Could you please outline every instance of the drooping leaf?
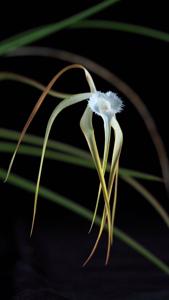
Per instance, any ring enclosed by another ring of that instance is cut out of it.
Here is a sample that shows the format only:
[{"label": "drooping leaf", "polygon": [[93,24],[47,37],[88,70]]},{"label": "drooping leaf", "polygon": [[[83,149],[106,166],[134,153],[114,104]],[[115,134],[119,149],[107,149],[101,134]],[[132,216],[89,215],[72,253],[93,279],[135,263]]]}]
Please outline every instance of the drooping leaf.
[{"label": "drooping leaf", "polygon": [[[61,161],[67,163],[72,164],[86,168],[95,169],[95,167],[91,159],[89,154],[85,151],[72,146],[50,140],[49,139],[48,145],[48,149],[54,149],[52,150],[47,150],[46,154],[46,158]],[[147,174],[133,170],[123,169],[125,168],[120,168],[119,172],[119,176],[130,185],[148,201],[162,218],[168,227],[169,221],[169,217],[167,213],[156,198],[140,183],[136,180],[131,180],[133,177],[144,180],[159,182],[162,180],[158,177],[150,174]],[[24,142],[30,143],[38,147],[27,146],[21,146],[18,153],[30,156],[35,156],[39,157],[41,154],[41,150],[38,148],[43,145],[43,139],[37,136],[32,136],[27,134],[25,137]],[[18,140],[19,134],[14,131],[0,128],[0,137],[4,139],[5,138],[11,139],[15,141]],[[0,152],[13,153],[15,148],[15,144],[8,143],[4,142],[0,142]],[[110,165],[108,165],[108,170],[110,170]],[[63,149],[63,153],[59,152]]]},{"label": "drooping leaf", "polygon": [[[35,88],[41,91],[44,91],[46,87],[46,86],[42,84],[36,80],[33,79],[20,74],[15,73],[11,72],[0,72],[0,81],[7,81],[5,80],[20,82]],[[47,93],[50,95],[56,98],[62,99],[67,97],[71,96],[71,94],[67,94],[55,91],[53,90],[51,90]]]},{"label": "drooping leaf", "polygon": [[[128,246],[148,260],[150,262],[159,269],[166,274],[169,275],[169,267],[166,263],[162,261],[151,252],[144,247],[124,232],[118,228],[116,226],[114,229],[114,235],[120,240]],[[61,206],[73,212],[87,220],[92,221],[93,213],[88,209],[67,198],[56,193],[46,188],[41,186],[39,193],[40,197],[47,199],[52,202]],[[9,177],[8,182],[10,184],[18,187],[26,191],[33,193],[35,193],[35,191],[36,185],[32,182],[24,178],[17,175],[15,175],[11,173]],[[3,180],[6,175],[6,170],[2,169],[1,168],[0,177]],[[94,222],[100,226],[101,222],[101,218],[97,216]]]}]

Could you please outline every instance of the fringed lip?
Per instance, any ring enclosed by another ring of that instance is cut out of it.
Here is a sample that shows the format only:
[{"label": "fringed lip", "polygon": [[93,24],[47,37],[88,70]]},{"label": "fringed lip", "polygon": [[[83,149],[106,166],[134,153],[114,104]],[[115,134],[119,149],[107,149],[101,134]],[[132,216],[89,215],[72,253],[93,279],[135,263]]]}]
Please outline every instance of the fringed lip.
[{"label": "fringed lip", "polygon": [[124,106],[122,101],[118,96],[117,94],[111,91],[109,91],[105,93],[99,91],[95,91],[90,97],[88,103],[89,106],[92,111],[98,115],[104,118],[106,116],[111,119],[115,114],[121,112]]}]

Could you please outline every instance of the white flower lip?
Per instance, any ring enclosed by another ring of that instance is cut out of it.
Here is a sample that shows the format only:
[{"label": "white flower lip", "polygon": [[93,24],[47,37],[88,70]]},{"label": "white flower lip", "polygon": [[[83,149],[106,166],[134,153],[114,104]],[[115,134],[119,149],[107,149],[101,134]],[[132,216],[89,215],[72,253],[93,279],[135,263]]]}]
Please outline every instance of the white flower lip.
[{"label": "white flower lip", "polygon": [[110,91],[109,91],[105,93],[98,91],[97,91],[93,93],[89,99],[89,100],[88,104],[91,110],[102,117],[104,117],[106,116],[110,118],[114,116],[116,115],[114,114],[121,112],[123,107],[123,104],[121,99],[114,93]]}]

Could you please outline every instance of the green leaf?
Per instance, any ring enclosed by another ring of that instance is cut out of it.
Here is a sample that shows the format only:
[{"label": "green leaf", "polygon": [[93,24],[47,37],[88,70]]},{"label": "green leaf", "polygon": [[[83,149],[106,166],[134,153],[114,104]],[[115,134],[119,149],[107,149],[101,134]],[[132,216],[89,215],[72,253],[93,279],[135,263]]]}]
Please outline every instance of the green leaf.
[{"label": "green leaf", "polygon": [[60,22],[50,24],[29,30],[20,34],[18,34],[1,42],[0,45],[0,55],[6,54],[6,53],[24,45],[27,45],[34,42],[46,37],[56,32],[64,29],[84,19],[92,16],[102,11],[112,5],[120,1],[121,0],[105,0],[85,10],[66,19],[59,21]]},{"label": "green leaf", "polygon": [[[144,247],[122,231],[116,227],[114,229],[114,234],[117,238],[130,247],[149,261],[155,266],[162,271],[168,275],[169,275],[169,266]],[[43,198],[47,199],[73,212],[90,221],[92,220],[93,214],[90,210],[76,203],[71,200],[64,197],[44,187],[41,187],[39,191],[39,195]],[[32,193],[35,193],[35,184],[32,182],[19,176],[12,174],[10,174],[8,181],[9,184],[16,186],[22,189]],[[1,168],[0,178],[3,180],[6,174],[6,170],[2,169]],[[101,221],[100,217],[96,217],[95,223],[99,225],[100,227]]]},{"label": "green leaf", "polygon": [[[74,148],[80,151],[80,149],[64,144],[63,143],[63,147],[64,151],[68,150],[67,153],[59,153],[62,148],[62,143],[58,143],[50,140],[48,142],[48,149],[46,152],[45,157],[49,159],[60,161],[71,164],[91,169],[95,169],[94,165],[89,154],[84,151],[84,154],[87,154],[87,158],[81,156],[77,156],[73,155]],[[157,212],[163,219],[167,225],[167,227],[169,223],[169,219],[168,215],[160,204],[158,200],[142,185],[135,180],[130,177],[137,175],[136,178],[139,174],[139,178],[158,181],[158,177],[152,175],[146,174],[139,172],[122,168],[121,168],[119,172],[119,176],[125,181],[129,184],[147,200],[154,207]],[[19,149],[18,153],[25,155],[39,157],[41,156],[41,149],[38,147],[34,147],[27,145],[21,145]],[[11,143],[4,142],[0,142],[0,152],[13,153],[15,148],[15,144]],[[43,142],[43,139],[34,136],[32,140],[30,135],[26,135],[25,138],[26,140],[28,137],[28,141],[32,141],[36,144],[39,142],[38,146],[42,146]],[[11,134],[8,136],[11,136],[12,131],[0,129],[0,137],[3,138],[7,135],[4,133]],[[14,139],[17,139],[18,135],[15,131]],[[51,145],[56,147],[53,148],[55,151],[49,149]],[[57,149],[57,143],[59,147]],[[68,151],[70,146],[70,152]],[[82,152],[83,155],[83,149]],[[110,164],[109,167],[110,170]],[[58,151],[55,150],[60,150]]]},{"label": "green leaf", "polygon": [[159,202],[146,188],[133,178],[132,178],[128,176],[126,177],[122,175],[123,180],[127,182],[129,184],[139,193],[150,203],[150,205],[154,207],[154,208],[158,213],[164,221],[169,228],[169,216],[166,212],[162,207]]},{"label": "green leaf", "polygon": [[[49,140],[48,143],[48,148],[51,149],[68,153],[72,155],[73,155],[85,158],[89,160],[91,160],[90,155],[89,153],[83,150],[67,144],[59,142],[57,142],[53,140]],[[9,140],[17,142],[19,138],[20,134],[19,132],[12,130],[11,130],[4,128],[0,128],[0,138]],[[24,138],[23,139],[24,143],[33,145],[41,147],[43,144],[43,138],[36,135],[25,134]],[[157,177],[157,180],[161,179],[159,178]],[[8,153],[8,148],[6,150]]]},{"label": "green leaf", "polygon": [[[46,158],[57,160],[67,163],[74,164],[78,166],[86,167],[91,169],[95,169],[93,162],[89,153],[88,152],[70,145],[52,140],[49,139],[48,144],[48,149],[52,149],[53,151],[47,150],[46,154]],[[43,145],[43,138],[34,135],[26,134],[24,138],[24,144],[32,144],[38,147],[33,147],[24,145],[21,145],[18,153],[31,156],[35,156],[39,157],[42,149],[38,148]],[[124,177],[128,176],[138,178],[144,180],[159,182],[162,182],[162,179],[160,177],[153,175],[125,168],[120,168],[119,175]],[[15,131],[7,129],[0,128],[0,138],[4,139],[8,139],[13,141],[17,141],[19,137],[19,133]],[[6,142],[0,142],[0,152],[13,153],[15,149],[16,145],[12,143]],[[107,171],[111,170],[110,169],[110,164],[107,165]]]},{"label": "green leaf", "polygon": [[112,30],[124,32],[131,33],[148,37],[152,38],[166,42],[169,42],[169,33],[168,33],[150,28],[138,25],[131,24],[127,23],[113,21],[105,20],[83,20],[85,21],[81,21],[71,26],[71,28],[79,29],[83,28],[92,29],[97,29]]},{"label": "green leaf", "polygon": [[[46,87],[46,86],[42,84],[36,80],[33,79],[16,73],[10,72],[0,72],[0,81],[8,80],[9,81],[14,81],[22,83],[28,85],[37,89],[41,91],[44,91]],[[71,96],[70,94],[60,93],[62,92],[57,92],[53,90],[51,90],[47,93],[50,95],[57,98],[62,99]]]}]

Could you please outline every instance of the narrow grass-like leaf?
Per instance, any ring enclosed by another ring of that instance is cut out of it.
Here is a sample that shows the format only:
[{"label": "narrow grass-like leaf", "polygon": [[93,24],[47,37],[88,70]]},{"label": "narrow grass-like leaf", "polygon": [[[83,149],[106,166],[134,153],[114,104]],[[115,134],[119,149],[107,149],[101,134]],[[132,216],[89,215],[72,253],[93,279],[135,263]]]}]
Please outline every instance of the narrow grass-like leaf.
[{"label": "narrow grass-like leaf", "polygon": [[110,6],[120,1],[121,0],[105,0],[85,10],[66,19],[60,21],[56,23],[50,24],[29,30],[20,34],[13,36],[12,37],[5,40],[0,43],[0,55],[6,54],[8,52],[24,45],[26,45],[39,40],[48,36],[56,32],[64,29],[84,19],[92,16],[104,10]]},{"label": "narrow grass-like leaf", "polygon": [[[61,142],[57,142],[54,140],[49,140],[48,143],[48,148],[59,151],[71,154],[72,155],[73,155],[84,158],[90,162],[91,161],[91,157],[89,153],[87,151],[83,150],[71,145],[66,144]],[[19,132],[12,130],[11,130],[4,128],[0,128],[0,136],[2,139],[14,141],[18,141],[20,134]],[[36,135],[29,134],[25,134],[23,140],[25,144],[29,144],[41,147],[43,144],[43,138]],[[160,178],[156,177],[158,178],[155,177],[155,179],[160,180]],[[153,176],[151,175],[147,175],[149,179],[149,176]],[[140,175],[141,177],[141,172]]]},{"label": "narrow grass-like leaf", "polygon": [[[23,83],[30,86],[35,88],[41,91],[44,91],[46,87],[46,86],[42,84],[36,80],[33,79],[16,73],[8,72],[0,72],[0,81],[14,81],[18,82]],[[71,94],[67,94],[59,92],[52,90],[50,90],[48,94],[54,97],[61,99],[71,96]]]},{"label": "narrow grass-like leaf", "polygon": [[80,29],[84,28],[87,29],[96,29],[100,30],[101,29],[108,30],[112,30],[124,32],[131,33],[148,37],[162,41],[167,42],[169,42],[169,33],[158,30],[143,26],[132,24],[114,21],[104,20],[98,20],[94,19],[96,20],[87,20],[81,21],[71,26],[71,28]]},{"label": "narrow grass-like leaf", "polygon": [[129,177],[126,177],[122,175],[123,180],[127,182],[129,184],[138,192],[151,204],[161,217],[168,227],[169,227],[169,216],[165,210],[162,207],[155,197],[143,186],[137,181],[133,178]]},{"label": "narrow grass-like leaf", "polygon": [[144,173],[134,170],[123,168],[121,167],[119,170],[119,174],[121,177],[121,174],[125,176],[125,175],[128,176],[133,177],[139,179],[146,180],[150,181],[163,182],[163,179],[160,177],[145,173]]},{"label": "narrow grass-like leaf", "polygon": [[[91,158],[90,154],[86,151],[64,143],[54,141],[49,139],[48,144],[48,149],[55,150],[50,152],[50,155],[45,154],[48,158],[55,159],[55,154],[58,161],[60,156],[63,162],[75,164],[81,166],[88,167],[86,168],[94,169],[95,167]],[[33,135],[25,134],[24,139],[24,144],[30,144],[38,147],[32,147],[28,146],[28,148],[24,146],[19,150],[20,154],[23,154],[40,156],[40,152],[39,147],[43,145],[43,138]],[[133,170],[124,168],[119,168],[119,175],[129,176],[132,177],[144,180],[159,182],[163,182],[161,178],[157,176]],[[4,139],[8,139],[13,141],[17,141],[19,137],[19,133],[15,131],[7,129],[0,128],[0,138]],[[8,153],[12,153],[15,149],[15,145],[8,142],[0,142],[0,151]],[[107,165],[107,171],[111,170],[110,169],[110,164]]]},{"label": "narrow grass-like leaf", "polygon": [[[145,258],[160,270],[166,274],[169,275],[169,267],[166,263],[162,261],[151,252],[141,245],[128,235],[121,230],[116,227],[114,229],[114,235],[120,240],[135,251],[141,255]],[[86,208],[76,203],[71,200],[52,191],[46,188],[41,186],[39,193],[40,196],[65,208],[79,215],[85,219],[90,221],[91,223],[93,215],[93,212]],[[32,193],[36,193],[35,192],[36,185],[32,182],[19,176],[15,175],[11,173],[8,179],[8,183],[14,186],[16,186],[22,189]],[[1,168],[0,179],[4,179],[6,175],[6,170],[2,169]],[[97,224],[100,226],[101,222],[101,217],[100,219],[97,215],[95,222]]]},{"label": "narrow grass-like leaf", "polygon": [[[156,176],[151,175],[138,172],[121,168],[119,171],[119,176],[130,185],[148,201],[155,209],[159,215],[160,215],[168,227],[169,223],[169,217],[168,215],[162,206],[161,206],[159,201],[141,184],[133,178],[135,175],[145,180],[157,180]],[[95,170],[95,167],[91,159],[90,160],[78,157],[73,156],[68,154],[60,153],[55,151],[47,150],[45,156],[46,158],[71,164],[78,166],[87,168]],[[41,151],[39,148],[35,147],[21,145],[18,153],[21,154],[29,156],[40,157],[41,155]],[[14,153],[13,152],[15,148],[15,144],[10,143],[0,142],[0,152],[10,153]]]},{"label": "narrow grass-like leaf", "polygon": [[[130,185],[147,200],[148,200],[149,204],[153,206],[157,212],[162,218],[168,227],[169,221],[169,217],[165,210],[164,209],[160,204],[160,202],[141,184],[137,182],[139,181],[133,180],[132,181],[132,176],[134,177],[136,174],[136,178],[141,178],[145,180],[151,180],[157,181],[158,177],[155,176],[121,168],[119,171],[119,176]],[[46,158],[71,164],[78,166],[87,168],[91,169],[95,169],[95,167],[91,159],[85,159],[81,157],[71,155],[54,151],[48,150],[47,149],[45,156]],[[40,147],[36,147],[21,145],[18,153],[21,154],[30,156],[39,157],[41,156],[41,149],[38,148]],[[15,148],[15,144],[3,142],[0,142],[0,152],[10,153],[14,153],[13,152]],[[1,174],[1,170],[0,168],[0,172]]]}]

